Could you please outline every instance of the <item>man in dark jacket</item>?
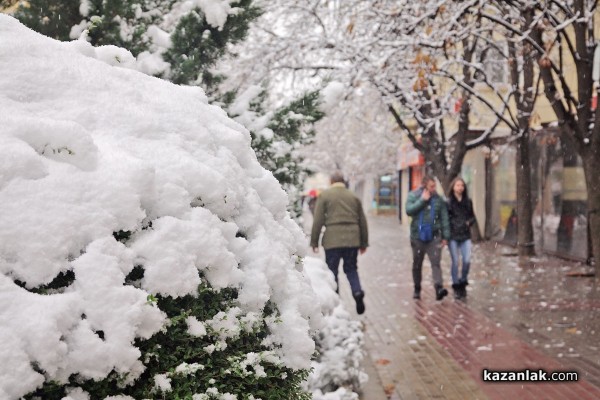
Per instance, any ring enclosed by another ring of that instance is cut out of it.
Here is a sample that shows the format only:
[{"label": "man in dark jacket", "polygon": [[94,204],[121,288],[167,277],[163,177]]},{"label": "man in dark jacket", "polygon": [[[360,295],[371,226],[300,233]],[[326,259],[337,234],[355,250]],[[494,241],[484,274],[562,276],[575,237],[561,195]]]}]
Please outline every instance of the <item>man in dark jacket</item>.
[{"label": "man in dark jacket", "polygon": [[446,246],[450,236],[450,230],[447,207],[445,201],[437,195],[435,179],[425,175],[422,181],[422,187],[409,193],[406,204],[406,213],[412,217],[410,232],[410,237],[413,254],[413,264],[412,268],[414,287],[413,298],[420,299],[422,272],[422,265],[426,254],[431,264],[436,300],[440,300],[448,294],[447,290],[443,287],[442,271],[440,266],[441,256],[441,249]]},{"label": "man in dark jacket", "polygon": [[332,187],[321,193],[317,198],[311,235],[311,246],[314,252],[318,252],[318,246],[322,228],[325,226],[322,242],[325,252],[326,261],[335,278],[339,290],[338,276],[339,262],[343,258],[343,269],[351,286],[352,294],[356,302],[356,309],[358,314],[364,313],[365,309],[364,300],[364,291],[362,290],[357,270],[357,261],[358,251],[363,254],[368,246],[368,232],[367,223],[360,200],[345,186],[343,175],[339,173],[334,173],[331,178]]}]

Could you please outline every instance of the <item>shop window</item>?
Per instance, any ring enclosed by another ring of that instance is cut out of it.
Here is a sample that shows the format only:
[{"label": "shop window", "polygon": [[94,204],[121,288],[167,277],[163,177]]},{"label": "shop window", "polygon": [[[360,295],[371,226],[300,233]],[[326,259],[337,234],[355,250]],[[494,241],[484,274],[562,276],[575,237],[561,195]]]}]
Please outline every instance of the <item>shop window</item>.
[{"label": "shop window", "polygon": [[379,177],[376,185],[375,186],[375,193],[374,197],[375,207],[378,211],[385,211],[387,210],[395,212],[397,205],[397,180],[392,174],[388,174]]}]

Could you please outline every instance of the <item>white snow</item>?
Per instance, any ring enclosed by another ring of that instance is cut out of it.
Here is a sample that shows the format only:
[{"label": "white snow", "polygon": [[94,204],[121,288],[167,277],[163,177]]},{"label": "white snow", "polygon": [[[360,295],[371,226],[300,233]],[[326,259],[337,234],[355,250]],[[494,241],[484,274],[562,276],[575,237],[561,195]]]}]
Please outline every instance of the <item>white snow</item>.
[{"label": "white snow", "polygon": [[268,140],[273,138],[274,134],[272,130],[266,127],[269,121],[272,119],[272,113],[268,112],[263,115],[259,115],[257,112],[250,110],[251,103],[258,100],[259,95],[265,90],[257,85],[251,85],[240,94],[229,108],[229,114],[233,116],[233,119],[241,124],[251,131]]},{"label": "white snow", "polygon": [[322,103],[320,107],[322,111],[326,112],[330,112],[342,101],[344,93],[345,88],[343,83],[335,81],[331,81],[321,92],[321,97]]},{"label": "white snow", "polygon": [[320,391],[313,393],[313,400],[358,400],[359,398],[358,394],[350,391],[343,387],[339,387],[335,392],[323,393]]},{"label": "white snow", "polygon": [[[323,322],[319,306],[298,262],[305,251],[305,236],[286,211],[287,197],[271,173],[261,167],[249,145],[249,133],[217,107],[209,105],[202,89],[180,86],[106,63],[105,54],[80,40],[64,44],[32,32],[7,15],[0,15],[0,141],[5,151],[0,163],[0,380],[0,399],[16,399],[40,386],[45,379],[66,382],[72,374],[100,380],[113,369],[133,380],[143,372],[139,350],[133,345],[135,338],[148,338],[164,327],[165,315],[147,298],[151,294],[178,296],[196,294],[196,287],[203,279],[215,288],[234,287],[239,289],[239,307],[234,317],[249,324],[257,319],[267,301],[273,302],[280,311],[279,320],[268,320],[272,333],[264,342],[272,345],[279,360],[290,368],[308,368],[315,346],[309,334]],[[68,287],[41,296],[16,285],[17,280],[29,289],[52,282],[60,272],[73,271],[76,280]],[[144,267],[145,275],[138,288],[123,283],[136,264]],[[112,234],[118,231],[134,232],[126,245],[116,241]],[[45,371],[45,376],[33,370],[32,362]]]},{"label": "white snow", "polygon": [[[350,386],[356,388],[368,380],[368,376],[363,372],[360,366],[363,356],[363,334],[360,322],[352,319],[349,313],[344,307],[335,291],[335,283],[333,275],[322,260],[312,257],[305,257],[304,262],[304,267],[316,295],[315,302],[321,305],[324,316],[324,324],[319,332],[318,349],[320,353],[317,361],[312,362],[313,369],[308,379],[307,386],[308,390],[312,392],[314,400],[351,400],[358,399],[358,395],[350,390]],[[322,390],[333,387],[340,388],[333,392],[323,394]]]},{"label": "white snow", "polygon": [[188,333],[193,336],[198,337],[202,337],[206,335],[207,333],[205,325],[203,322],[197,320],[196,317],[191,316],[186,319],[186,321],[188,325]]},{"label": "white snow", "polygon": [[175,369],[175,373],[178,374],[186,375],[193,374],[197,371],[199,370],[203,370],[205,368],[203,365],[196,363],[191,364],[183,363],[182,364],[181,364]]},{"label": "white snow", "polygon": [[150,25],[147,30],[146,33],[153,43],[158,46],[164,48],[171,48],[171,41],[169,33],[166,32],[160,28],[155,25]]},{"label": "white snow", "polygon": [[196,0],[196,4],[203,12],[208,23],[212,26],[222,30],[229,15],[238,13],[239,9],[231,6],[230,4],[237,1],[233,0]]},{"label": "white snow", "polygon": [[163,392],[168,392],[172,391],[171,380],[166,374],[158,374],[154,376],[155,387],[158,391]]},{"label": "white snow", "polygon": [[88,16],[91,8],[90,0],[80,0],[80,4],[79,11],[82,16]]},{"label": "white snow", "polygon": [[75,25],[72,26],[70,32],[69,37],[72,39],[76,39],[80,37],[85,32],[88,27],[89,24],[87,20],[82,20],[79,24]]},{"label": "white snow", "polygon": [[69,388],[71,389],[67,389],[67,396],[62,399],[63,400],[88,400],[90,399],[89,394],[80,388]]}]

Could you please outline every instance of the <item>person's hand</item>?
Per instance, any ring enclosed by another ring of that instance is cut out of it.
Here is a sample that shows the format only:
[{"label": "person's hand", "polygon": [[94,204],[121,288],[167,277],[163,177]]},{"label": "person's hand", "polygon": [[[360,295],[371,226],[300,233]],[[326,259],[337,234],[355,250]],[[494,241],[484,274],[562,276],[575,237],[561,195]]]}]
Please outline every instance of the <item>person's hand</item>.
[{"label": "person's hand", "polygon": [[360,248],[359,252],[360,252],[361,255],[365,253],[367,250],[366,246],[365,248]]},{"label": "person's hand", "polygon": [[448,243],[447,240],[443,239],[441,242],[441,247],[443,247],[447,246]]},{"label": "person's hand", "polygon": [[314,253],[318,253],[319,252],[318,247],[312,247],[312,249]]},{"label": "person's hand", "polygon": [[421,198],[425,201],[428,201],[431,197],[431,193],[426,189],[424,190],[423,190]]}]

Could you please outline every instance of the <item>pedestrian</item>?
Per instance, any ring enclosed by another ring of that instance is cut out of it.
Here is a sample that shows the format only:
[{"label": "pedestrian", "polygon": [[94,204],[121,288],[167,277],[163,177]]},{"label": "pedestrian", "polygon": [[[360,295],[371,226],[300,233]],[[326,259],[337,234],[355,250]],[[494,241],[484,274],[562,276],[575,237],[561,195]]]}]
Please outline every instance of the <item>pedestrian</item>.
[{"label": "pedestrian", "polygon": [[321,243],[325,250],[326,263],[334,275],[336,283],[336,292],[339,292],[338,272],[340,260],[343,260],[343,269],[350,285],[353,297],[356,303],[356,310],[358,314],[363,314],[365,310],[364,297],[365,293],[362,289],[358,273],[357,261],[358,253],[364,254],[368,246],[368,230],[366,218],[360,200],[346,187],[343,175],[337,171],[331,177],[331,187],[320,194],[317,198],[311,235],[311,246],[317,254],[322,227],[326,227]]},{"label": "pedestrian", "polygon": [[443,286],[442,271],[440,265],[442,248],[447,245],[450,234],[450,230],[446,202],[436,193],[436,182],[432,177],[424,176],[420,188],[409,193],[406,202],[406,213],[412,217],[410,229],[410,238],[413,255],[413,261],[412,270],[414,286],[413,299],[420,299],[422,272],[422,265],[426,254],[431,264],[436,300],[441,300],[449,293]]},{"label": "pedestrian", "polygon": [[[467,298],[466,286],[468,285],[468,275],[470,267],[471,251],[472,246],[471,237],[471,228],[475,221],[475,217],[471,200],[468,196],[466,185],[462,178],[457,177],[451,183],[448,195],[448,211],[450,223],[450,236],[449,247],[452,261],[451,268],[452,286],[455,298],[460,299]],[[459,275],[458,269],[459,259],[459,252],[462,259],[462,267]]]}]

